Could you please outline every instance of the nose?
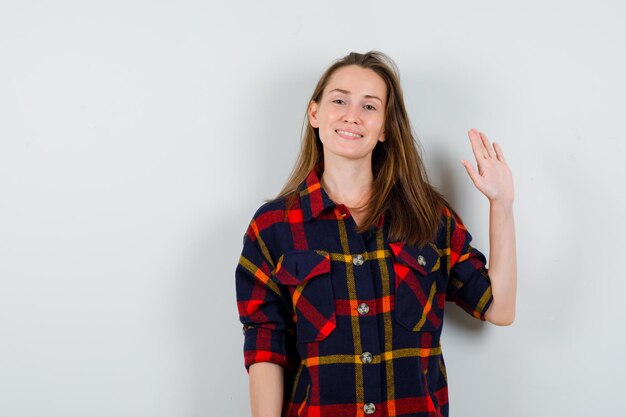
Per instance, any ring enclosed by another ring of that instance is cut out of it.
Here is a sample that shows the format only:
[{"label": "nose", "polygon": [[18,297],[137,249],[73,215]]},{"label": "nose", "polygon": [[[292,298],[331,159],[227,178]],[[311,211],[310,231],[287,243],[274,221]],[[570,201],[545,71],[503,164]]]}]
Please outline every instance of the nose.
[{"label": "nose", "polygon": [[358,106],[355,106],[351,105],[346,107],[346,112],[344,116],[344,122],[349,123],[353,123],[358,124],[359,120],[359,117],[357,112],[358,110]]}]

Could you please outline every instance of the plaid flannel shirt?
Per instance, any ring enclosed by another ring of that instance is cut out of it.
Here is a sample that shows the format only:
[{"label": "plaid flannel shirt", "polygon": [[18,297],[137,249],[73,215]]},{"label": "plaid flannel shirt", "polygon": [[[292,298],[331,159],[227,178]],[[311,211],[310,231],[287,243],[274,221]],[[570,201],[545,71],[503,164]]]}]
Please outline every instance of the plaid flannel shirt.
[{"label": "plaid flannel shirt", "polygon": [[235,272],[237,303],[244,334],[244,362],[246,370],[255,362],[272,362],[285,367],[285,377],[282,416],[334,417],[371,416],[448,416],[447,376],[440,343],[445,301],[453,301],[474,317],[485,321],[484,314],[492,301],[491,288],[483,254],[470,245],[471,237],[458,216],[446,208],[442,209],[442,222],[435,241],[421,247],[388,240],[388,223],[383,215],[378,225],[361,234],[355,233],[356,225],[345,204],[334,204],[320,184],[323,162],[314,168],[303,183],[292,207],[286,210],[286,197],[265,203],[255,213],[244,236],[243,249]]}]

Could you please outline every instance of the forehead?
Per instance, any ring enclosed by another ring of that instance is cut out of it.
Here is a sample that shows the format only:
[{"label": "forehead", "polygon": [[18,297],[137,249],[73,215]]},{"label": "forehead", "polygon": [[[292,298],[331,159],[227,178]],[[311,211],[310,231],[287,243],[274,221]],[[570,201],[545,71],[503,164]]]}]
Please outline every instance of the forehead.
[{"label": "forehead", "polygon": [[325,88],[324,93],[337,89],[347,90],[352,94],[357,96],[372,95],[379,97],[384,100],[386,96],[386,85],[383,79],[375,72],[369,68],[365,68],[355,65],[350,65],[339,68],[331,75]]}]

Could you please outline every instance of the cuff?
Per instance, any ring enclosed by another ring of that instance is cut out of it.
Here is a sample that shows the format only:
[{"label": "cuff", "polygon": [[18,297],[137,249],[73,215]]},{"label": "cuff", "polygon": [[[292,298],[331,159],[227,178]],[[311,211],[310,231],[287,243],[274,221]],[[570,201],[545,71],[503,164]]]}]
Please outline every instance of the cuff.
[{"label": "cuff", "polygon": [[253,363],[262,362],[270,362],[275,363],[284,367],[292,367],[287,349],[287,340],[288,336],[285,332],[249,325],[244,325],[244,364],[247,372],[249,373],[249,368]]},{"label": "cuff", "polygon": [[479,296],[476,299],[469,302],[462,298],[455,299],[456,304],[460,306],[463,309],[469,314],[478,319],[482,321],[486,321],[485,314],[492,302],[493,298],[490,285],[480,294],[476,294]]}]

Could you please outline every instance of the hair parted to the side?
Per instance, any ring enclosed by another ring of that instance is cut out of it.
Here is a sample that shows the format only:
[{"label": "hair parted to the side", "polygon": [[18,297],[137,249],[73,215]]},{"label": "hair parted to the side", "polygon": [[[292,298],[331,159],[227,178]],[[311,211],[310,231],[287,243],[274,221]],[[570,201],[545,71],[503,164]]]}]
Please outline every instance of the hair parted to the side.
[{"label": "hair parted to the side", "polygon": [[[443,205],[450,207],[441,194],[430,185],[425,168],[420,155],[421,145],[414,134],[406,110],[397,67],[391,58],[379,51],[370,51],[364,54],[353,52],[335,61],[321,76],[308,103],[314,100],[319,102],[331,76],[339,68],[350,65],[355,65],[372,70],[384,80],[387,90],[384,128],[386,140],[377,144],[372,153],[373,192],[365,205],[369,208],[367,216],[357,230],[360,234],[377,223],[383,213],[390,219],[389,241],[403,241],[413,245],[424,245],[435,237],[440,222]],[[293,169],[283,188],[275,199],[286,197],[289,207],[300,191],[298,187],[306,178],[308,174],[319,162],[323,162],[323,146],[318,135],[318,129],[312,127],[305,112],[305,124],[299,154]]]}]

